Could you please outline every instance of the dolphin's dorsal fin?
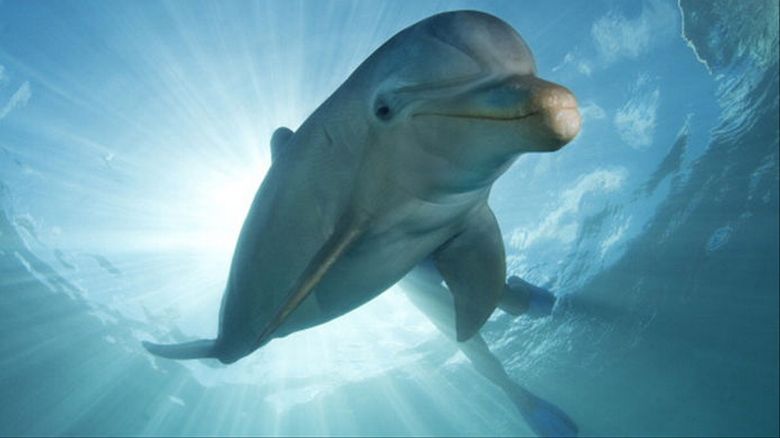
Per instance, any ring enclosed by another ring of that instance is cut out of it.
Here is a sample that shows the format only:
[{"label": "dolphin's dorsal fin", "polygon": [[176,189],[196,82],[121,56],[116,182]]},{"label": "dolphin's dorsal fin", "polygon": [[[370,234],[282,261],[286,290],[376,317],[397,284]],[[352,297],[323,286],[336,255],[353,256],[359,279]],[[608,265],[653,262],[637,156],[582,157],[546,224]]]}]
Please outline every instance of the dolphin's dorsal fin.
[{"label": "dolphin's dorsal fin", "polygon": [[279,127],[273,132],[271,140],[271,152],[272,162],[277,156],[278,158],[280,152],[293,136],[294,132],[286,127]]},{"label": "dolphin's dorsal fin", "polygon": [[323,277],[351,245],[362,235],[365,230],[362,224],[354,224],[343,220],[344,226],[337,226],[337,231],[333,233],[310,261],[303,273],[298,279],[281,305],[275,310],[274,317],[266,325],[258,337],[254,347],[258,348],[271,339],[273,332],[281,326],[292,312],[298,308],[314,289]]},{"label": "dolphin's dorsal fin", "polygon": [[504,291],[506,270],[505,254],[501,234],[492,212],[485,203],[469,220],[465,229],[434,252],[435,264],[452,294],[454,299],[457,340],[461,342],[469,339],[476,334],[495,309]]}]

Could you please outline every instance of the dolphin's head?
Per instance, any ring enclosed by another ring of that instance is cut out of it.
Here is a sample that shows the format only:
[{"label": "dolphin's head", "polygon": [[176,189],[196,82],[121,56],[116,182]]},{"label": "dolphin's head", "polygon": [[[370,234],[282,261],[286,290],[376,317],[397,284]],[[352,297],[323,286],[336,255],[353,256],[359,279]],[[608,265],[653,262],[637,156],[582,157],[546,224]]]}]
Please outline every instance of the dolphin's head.
[{"label": "dolphin's head", "polygon": [[506,23],[496,17],[476,11],[458,11],[436,15],[407,28],[388,41],[370,60],[370,92],[364,109],[376,131],[388,138],[403,136],[399,141],[413,139],[415,143],[438,155],[481,166],[499,166],[524,152],[555,151],[573,139],[580,130],[580,118],[575,97],[565,87],[537,78],[533,54],[518,33]]}]

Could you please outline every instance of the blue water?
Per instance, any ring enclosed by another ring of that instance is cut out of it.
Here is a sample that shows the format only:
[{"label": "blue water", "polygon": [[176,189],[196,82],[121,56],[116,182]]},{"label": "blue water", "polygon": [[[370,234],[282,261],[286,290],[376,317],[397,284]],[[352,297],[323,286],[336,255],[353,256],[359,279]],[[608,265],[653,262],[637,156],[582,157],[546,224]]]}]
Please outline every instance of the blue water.
[{"label": "blue water", "polygon": [[200,361],[174,362],[151,357],[139,341],[174,342],[216,335],[218,309],[236,236],[255,191],[270,164],[269,138],[276,126],[297,127],[375,49],[398,30],[439,11],[468,8],[494,13],[518,29],[533,50],[541,77],[566,85],[577,95],[584,119],[581,135],[558,153],[523,156],[495,185],[490,200],[504,234],[510,271],[560,297],[551,317],[534,318],[495,312],[481,333],[513,379],[567,412],[583,435],[778,436],[778,178],[778,5],[777,1],[518,2],[414,1],[114,2],[84,1],[0,1],[0,435],[529,435],[533,433],[503,393],[482,378],[460,352],[395,288],[337,321],[278,340],[228,368]]}]

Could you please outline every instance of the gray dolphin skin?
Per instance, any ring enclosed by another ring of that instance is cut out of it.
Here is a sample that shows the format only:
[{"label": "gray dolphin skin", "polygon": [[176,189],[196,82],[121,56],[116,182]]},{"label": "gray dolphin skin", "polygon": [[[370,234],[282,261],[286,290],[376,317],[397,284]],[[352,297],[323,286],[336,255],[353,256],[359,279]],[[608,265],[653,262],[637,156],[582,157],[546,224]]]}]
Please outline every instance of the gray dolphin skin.
[{"label": "gray dolphin skin", "polygon": [[505,289],[506,269],[502,236],[487,201],[492,184],[522,153],[557,151],[579,133],[580,119],[574,95],[562,86],[537,78],[534,58],[522,38],[506,22],[476,10],[437,14],[402,30],[380,47],[294,132],[280,127],[271,138],[273,163],[257,193],[238,239],[222,303],[218,338],[173,345],[143,344],[151,354],[174,359],[215,358],[224,363],[233,363],[274,339],[330,321],[356,308],[392,286],[423,261],[430,259],[452,295],[455,339],[462,342],[473,338],[500,302]]}]

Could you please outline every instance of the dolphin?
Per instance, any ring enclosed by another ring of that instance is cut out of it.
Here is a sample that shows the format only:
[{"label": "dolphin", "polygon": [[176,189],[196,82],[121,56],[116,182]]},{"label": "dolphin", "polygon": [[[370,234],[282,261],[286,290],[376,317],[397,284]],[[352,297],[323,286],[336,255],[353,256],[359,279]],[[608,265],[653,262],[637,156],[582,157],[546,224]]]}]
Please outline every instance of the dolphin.
[{"label": "dolphin", "polygon": [[506,266],[502,235],[487,201],[492,184],[522,153],[556,151],[576,137],[581,124],[575,96],[566,88],[538,77],[532,52],[517,32],[500,18],[478,11],[457,11],[434,15],[399,32],[368,57],[330,97],[295,131],[280,127],[271,138],[272,165],[257,192],[237,242],[220,311],[219,331],[216,338],[171,345],[144,342],[145,349],[158,356],[174,359],[214,358],[230,364],[277,338],[327,322],[358,307],[392,286],[423,261],[430,258],[453,295],[455,338],[462,342],[474,337],[501,300],[505,287]]}]

